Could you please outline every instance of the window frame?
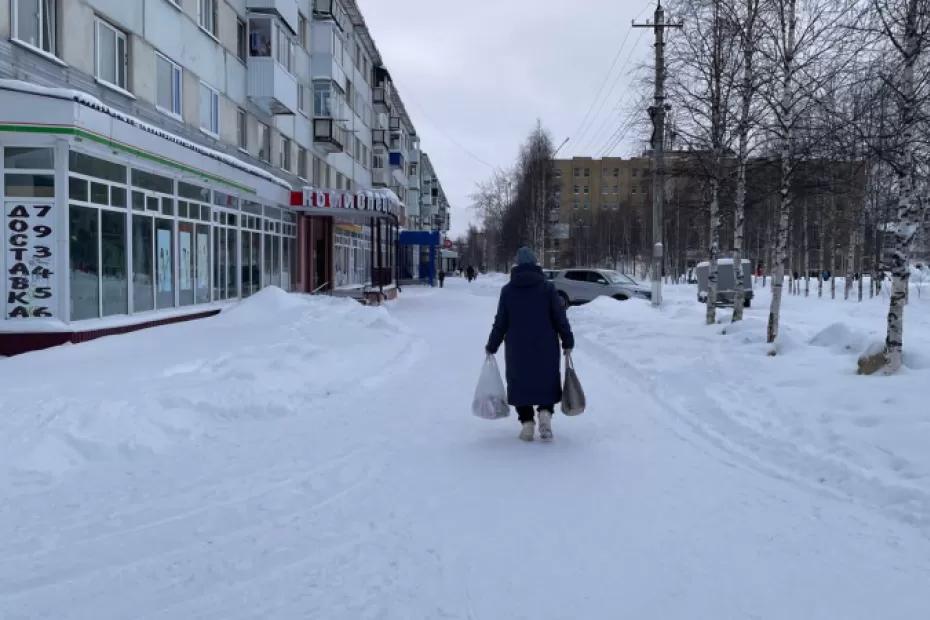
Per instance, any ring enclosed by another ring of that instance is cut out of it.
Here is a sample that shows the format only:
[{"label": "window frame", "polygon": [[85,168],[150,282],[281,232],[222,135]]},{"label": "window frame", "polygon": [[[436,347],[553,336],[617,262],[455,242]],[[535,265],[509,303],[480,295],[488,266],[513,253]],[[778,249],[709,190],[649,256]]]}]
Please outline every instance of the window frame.
[{"label": "window frame", "polygon": [[286,172],[290,172],[292,163],[291,150],[292,140],[283,134],[280,136],[279,151],[279,158],[278,167]]},{"label": "window frame", "polygon": [[298,177],[306,181],[308,180],[308,151],[305,147],[298,145],[297,169],[296,173]]},{"label": "window frame", "polygon": [[[166,55],[156,50],[156,71],[155,82],[156,88],[155,107],[161,112],[178,120],[183,120],[183,68],[177,63],[172,60]],[[178,108],[177,112],[167,109],[160,105],[158,93],[158,64],[159,60],[165,61],[171,67],[172,104],[177,104]],[[177,93],[174,93],[175,79],[177,79]]]},{"label": "window frame", "polygon": [[[200,81],[200,93],[201,97],[200,104],[200,129],[205,133],[216,138],[219,138],[220,128],[219,91],[203,81]],[[210,93],[210,99],[211,127],[203,127],[203,116],[204,112],[203,108],[204,102],[202,97],[205,88]]]},{"label": "window frame", "polygon": [[246,63],[249,56],[249,31],[248,22],[238,16],[236,17],[237,23],[236,31],[237,37],[237,47],[236,51],[238,59],[244,63]]},{"label": "window frame", "polygon": [[[271,126],[258,120],[257,125],[259,137],[258,142],[259,149],[257,155],[258,159],[270,165],[272,160],[271,145]],[[266,157],[262,157],[262,150],[265,145],[267,145],[267,153]]]},{"label": "window frame", "polygon": [[248,113],[242,108],[237,108],[237,141],[239,150],[243,152],[248,152]]},{"label": "window frame", "polygon": [[[212,37],[217,39],[218,33],[218,0],[198,0],[198,24],[201,29]],[[204,23],[205,16],[211,19],[210,27]],[[211,8],[210,13],[205,12],[205,8]]]},{"label": "window frame", "polygon": [[[94,15],[94,76],[96,81],[124,92],[129,92],[129,39],[126,33],[102,17]],[[112,82],[101,76],[101,49],[100,45],[101,27],[109,29],[114,34],[114,59],[115,65],[113,69],[118,82],[120,74],[119,43],[122,39],[123,47],[123,55],[122,64],[124,84]]]},{"label": "window frame", "polygon": [[51,40],[51,44],[48,50],[45,49],[45,42],[43,38],[45,31],[42,27],[46,17],[44,4],[43,0],[35,0],[40,14],[37,35],[38,41],[35,45],[19,35],[19,19],[20,5],[23,0],[11,0],[10,18],[11,22],[10,38],[20,44],[42,55],[50,56],[60,62],[59,51],[60,38],[59,25],[59,0],[49,0],[53,3],[51,21],[48,30]]}]

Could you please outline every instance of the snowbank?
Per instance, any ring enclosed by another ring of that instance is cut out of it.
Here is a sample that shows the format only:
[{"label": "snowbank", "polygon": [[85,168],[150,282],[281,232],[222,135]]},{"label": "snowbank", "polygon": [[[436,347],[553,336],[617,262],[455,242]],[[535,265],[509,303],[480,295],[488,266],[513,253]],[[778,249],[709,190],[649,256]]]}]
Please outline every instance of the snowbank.
[{"label": "snowbank", "polygon": [[273,286],[224,311],[220,316],[0,360],[4,386],[0,396],[0,478],[26,473],[52,476],[120,455],[131,459],[134,454],[163,452],[179,441],[199,440],[230,420],[266,420],[293,415],[326,400],[385,380],[392,367],[410,352],[412,337],[384,308],[365,307],[352,300],[289,294]]},{"label": "snowbank", "polygon": [[657,313],[646,302],[601,300],[570,310],[570,319],[580,339],[579,350],[593,348],[619,368],[634,374],[687,425],[756,467],[801,480],[817,488],[849,496],[910,521],[930,526],[930,410],[926,388],[930,381],[930,301],[913,296],[905,315],[905,370],[893,377],[862,377],[855,374],[857,356],[884,335],[887,300],[881,297],[861,302],[784,295],[778,356],[769,358],[765,337],[769,290],[757,288],[754,303],[741,324],[728,324],[730,310],[717,311],[724,324],[704,326],[704,307],[694,301],[694,286],[666,287],[666,307]]}]

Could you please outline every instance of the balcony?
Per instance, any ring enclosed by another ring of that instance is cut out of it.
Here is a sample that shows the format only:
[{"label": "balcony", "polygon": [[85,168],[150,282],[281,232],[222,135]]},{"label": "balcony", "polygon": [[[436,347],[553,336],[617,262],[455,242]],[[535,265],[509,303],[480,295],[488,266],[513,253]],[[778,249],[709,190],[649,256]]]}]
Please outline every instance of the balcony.
[{"label": "balcony", "polygon": [[328,118],[317,118],[313,120],[314,138],[314,143],[319,146],[328,153],[337,153],[343,151],[343,144],[340,130],[334,119]]},{"label": "balcony", "polygon": [[264,13],[279,16],[285,25],[290,29],[292,33],[297,33],[299,26],[299,17],[298,4],[296,0],[247,0],[246,7],[249,11],[257,13]]},{"label": "balcony", "polygon": [[296,78],[285,70],[273,57],[249,56],[247,70],[248,96],[260,107],[270,114],[294,115],[298,109],[298,88]]},{"label": "balcony", "polygon": [[373,98],[373,106],[376,112],[389,114],[391,113],[390,92],[390,85],[386,85],[373,88],[372,92]]},{"label": "balcony", "polygon": [[313,13],[315,18],[334,21],[342,30],[346,30],[349,25],[349,17],[346,12],[336,0],[313,0]]},{"label": "balcony", "polygon": [[392,168],[398,168],[402,171],[406,170],[406,163],[404,153],[398,151],[394,151],[389,154],[389,163]]},{"label": "balcony", "polygon": [[420,187],[420,179],[419,174],[413,174],[408,176],[408,188],[415,191],[419,191]]},{"label": "balcony", "polygon": [[372,141],[373,145],[382,145],[385,147],[389,147],[387,131],[382,129],[377,129],[372,131]]},{"label": "balcony", "polygon": [[390,179],[390,175],[388,170],[384,168],[376,168],[372,170],[372,182],[373,186],[382,187],[387,187],[389,183]]},{"label": "balcony", "polygon": [[401,121],[400,117],[395,116],[391,116],[389,120],[389,129],[392,131],[400,131],[401,127]]}]

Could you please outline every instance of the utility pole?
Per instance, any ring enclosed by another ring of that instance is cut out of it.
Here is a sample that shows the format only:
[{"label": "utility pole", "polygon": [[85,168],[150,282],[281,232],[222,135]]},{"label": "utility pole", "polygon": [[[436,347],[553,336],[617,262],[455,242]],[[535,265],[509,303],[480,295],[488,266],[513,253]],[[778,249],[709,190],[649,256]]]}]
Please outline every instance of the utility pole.
[{"label": "utility pole", "polygon": [[683,28],[683,23],[666,23],[665,12],[659,0],[654,15],[654,21],[642,24],[632,23],[633,28],[653,28],[655,35],[655,83],[654,104],[648,110],[653,126],[651,144],[653,155],[653,238],[654,242],[652,261],[652,306],[657,307],[662,306],[662,276],[664,247],[663,240],[663,211],[665,196],[665,166],[664,149],[666,112],[670,109],[665,102],[665,75],[666,71],[664,54],[665,40],[665,28]]}]

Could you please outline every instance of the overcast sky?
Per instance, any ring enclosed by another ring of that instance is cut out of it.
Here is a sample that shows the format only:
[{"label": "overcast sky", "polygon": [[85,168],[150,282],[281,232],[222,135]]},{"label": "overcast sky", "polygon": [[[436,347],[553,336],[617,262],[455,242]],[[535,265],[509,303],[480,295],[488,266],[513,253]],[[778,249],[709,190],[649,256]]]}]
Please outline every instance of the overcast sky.
[{"label": "overcast sky", "polygon": [[[572,138],[558,156],[594,155],[607,144],[621,123],[619,107],[625,107],[631,92],[631,69],[652,57],[651,29],[630,30],[631,20],[651,18],[655,0],[468,0],[357,0],[369,27],[421,139],[423,149],[429,153],[452,206],[452,237],[462,233],[473,218],[468,197],[477,182],[491,175],[491,166],[510,166],[538,117],[550,131],[556,144]],[[585,129],[577,131],[602,84],[604,88]],[[619,144],[612,154],[627,156],[635,149],[632,139]],[[626,36],[626,43],[613,71],[607,74]]]}]

